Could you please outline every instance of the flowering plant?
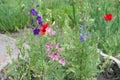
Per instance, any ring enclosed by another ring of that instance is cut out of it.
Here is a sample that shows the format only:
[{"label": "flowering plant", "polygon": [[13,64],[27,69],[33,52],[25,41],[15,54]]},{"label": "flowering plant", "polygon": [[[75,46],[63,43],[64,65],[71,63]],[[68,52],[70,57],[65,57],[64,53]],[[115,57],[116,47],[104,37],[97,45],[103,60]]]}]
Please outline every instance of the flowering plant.
[{"label": "flowering plant", "polygon": [[103,16],[104,20],[108,21],[112,20],[112,14],[107,14]]}]

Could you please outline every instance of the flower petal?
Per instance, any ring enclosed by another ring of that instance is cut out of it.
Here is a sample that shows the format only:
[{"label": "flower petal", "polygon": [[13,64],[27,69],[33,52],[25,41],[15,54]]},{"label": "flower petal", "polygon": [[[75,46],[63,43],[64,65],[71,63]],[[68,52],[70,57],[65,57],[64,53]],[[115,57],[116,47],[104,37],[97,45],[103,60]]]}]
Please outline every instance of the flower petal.
[{"label": "flower petal", "polygon": [[65,66],[66,63],[64,58],[63,58],[58,61],[62,66]]}]

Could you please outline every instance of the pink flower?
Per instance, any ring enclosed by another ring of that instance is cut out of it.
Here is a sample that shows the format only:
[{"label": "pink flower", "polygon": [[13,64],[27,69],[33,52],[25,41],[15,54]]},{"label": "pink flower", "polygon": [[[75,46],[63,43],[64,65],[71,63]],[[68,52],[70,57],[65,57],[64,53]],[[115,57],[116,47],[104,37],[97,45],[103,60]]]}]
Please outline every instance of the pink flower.
[{"label": "pink flower", "polygon": [[52,54],[47,53],[47,57],[52,58]]},{"label": "pink flower", "polygon": [[45,45],[47,53],[51,48],[51,44],[47,43]]},{"label": "pink flower", "polygon": [[46,32],[50,35],[55,35],[56,33],[57,32],[53,30],[53,29],[48,27],[46,30]]},{"label": "pink flower", "polygon": [[55,53],[52,55],[52,59],[57,61],[59,56],[60,56],[59,53]]},{"label": "pink flower", "polygon": [[52,29],[50,28],[48,28],[46,29],[47,33],[51,33]]},{"label": "pink flower", "polygon": [[59,48],[59,44],[56,44],[55,47],[56,51],[57,50],[61,49]]},{"label": "pink flower", "polygon": [[54,53],[52,54],[47,54],[47,56],[53,60],[54,60],[58,61],[59,55],[60,57],[59,53]]},{"label": "pink flower", "polygon": [[56,31],[52,31],[51,34],[51,35],[55,35],[56,33]]},{"label": "pink flower", "polygon": [[62,66],[65,66],[65,59],[63,58],[58,61]]}]

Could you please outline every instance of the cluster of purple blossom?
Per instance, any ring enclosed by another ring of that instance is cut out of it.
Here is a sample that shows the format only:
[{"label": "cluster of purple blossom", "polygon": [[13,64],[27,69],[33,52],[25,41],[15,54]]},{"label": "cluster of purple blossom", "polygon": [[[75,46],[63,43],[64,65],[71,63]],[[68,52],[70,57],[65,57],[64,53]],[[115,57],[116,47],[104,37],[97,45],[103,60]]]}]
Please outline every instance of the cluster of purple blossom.
[{"label": "cluster of purple blossom", "polygon": [[[39,25],[42,26],[42,23],[41,16],[39,16],[37,11],[33,8],[31,9],[29,10],[31,11],[29,11],[31,15],[36,17],[36,20]],[[38,28],[33,28],[35,27],[32,28],[33,32],[34,35],[38,35],[40,31],[40,29]],[[31,24],[34,24],[34,20],[31,20]]]},{"label": "cluster of purple blossom", "polygon": [[[36,19],[39,25],[42,26],[42,23],[41,16],[39,16],[37,11],[33,8],[30,10],[30,14],[33,16],[36,16]],[[33,21],[32,22],[33,24]]]},{"label": "cluster of purple blossom", "polygon": [[[47,43],[45,44],[46,50],[46,56],[51,59],[58,62],[59,63],[63,66],[65,66],[65,62],[66,63],[64,58],[59,59],[60,55],[58,51],[60,50],[59,44],[51,45],[53,44]],[[50,50],[52,49],[55,49],[56,52],[52,52],[51,54]]]},{"label": "cluster of purple blossom", "polygon": [[80,33],[81,31],[80,36],[80,42],[84,42],[85,40],[88,36],[88,34],[84,32],[84,27],[82,26],[80,26]]}]

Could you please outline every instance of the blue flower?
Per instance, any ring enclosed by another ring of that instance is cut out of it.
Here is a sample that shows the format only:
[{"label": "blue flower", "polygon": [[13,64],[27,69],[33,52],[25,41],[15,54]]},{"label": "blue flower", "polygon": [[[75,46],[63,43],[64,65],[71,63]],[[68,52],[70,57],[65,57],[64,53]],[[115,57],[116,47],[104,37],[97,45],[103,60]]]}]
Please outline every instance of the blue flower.
[{"label": "blue flower", "polygon": [[37,16],[36,19],[37,21],[41,21],[41,16]]},{"label": "blue flower", "polygon": [[40,31],[38,28],[34,28],[36,29],[33,29],[33,33],[34,35],[38,35]]},{"label": "blue flower", "polygon": [[41,16],[37,16],[36,19],[39,25],[42,26],[42,23]]},{"label": "blue flower", "polygon": [[37,16],[38,14],[38,12],[34,11],[36,10],[32,8],[30,11],[30,14],[34,16]]},{"label": "blue flower", "polygon": [[83,32],[80,36],[80,41],[83,42],[84,42],[85,38],[85,36]]},{"label": "blue flower", "polygon": [[38,23],[41,27],[42,25],[42,21],[39,21]]},{"label": "blue flower", "polygon": [[80,27],[80,31],[84,31],[84,29],[82,25]]}]

